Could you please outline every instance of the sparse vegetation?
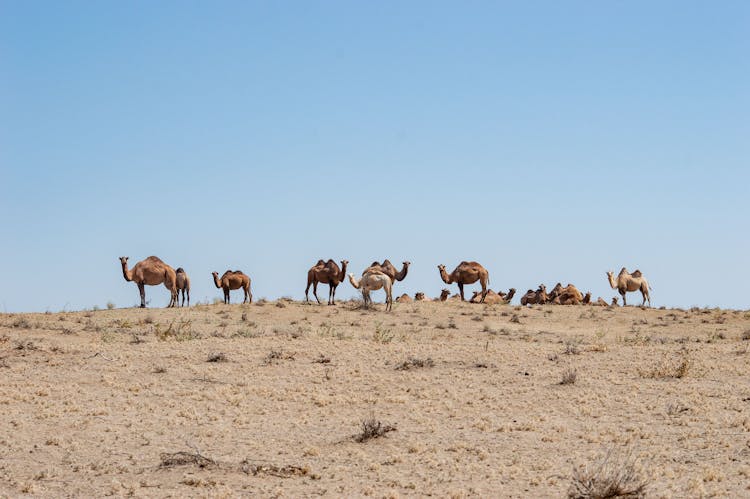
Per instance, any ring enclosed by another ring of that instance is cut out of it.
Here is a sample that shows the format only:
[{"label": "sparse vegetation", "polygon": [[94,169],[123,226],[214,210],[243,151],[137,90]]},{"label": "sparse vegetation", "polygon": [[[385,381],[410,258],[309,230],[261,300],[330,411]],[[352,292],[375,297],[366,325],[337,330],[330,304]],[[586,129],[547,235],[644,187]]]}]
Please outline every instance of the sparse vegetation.
[{"label": "sparse vegetation", "polygon": [[576,369],[569,367],[563,372],[561,380],[559,383],[561,385],[566,385],[575,384],[577,380],[577,373]]},{"label": "sparse vegetation", "polygon": [[209,355],[207,362],[227,362],[227,358],[224,352],[217,352]]},{"label": "sparse vegetation", "polygon": [[375,342],[384,344],[389,343],[393,340],[395,336],[391,329],[385,328],[379,321],[375,326],[375,331],[373,334],[373,339]]},{"label": "sparse vegetation", "polygon": [[396,365],[395,370],[409,370],[415,368],[426,368],[434,366],[434,361],[430,358],[421,359],[413,357],[409,357],[408,359]]},{"label": "sparse vegetation", "polygon": [[380,421],[375,419],[373,416],[361,422],[361,433],[354,435],[354,441],[361,443],[384,436],[389,432],[397,430],[394,425],[384,424]]},{"label": "sparse vegetation", "polygon": [[571,484],[568,493],[569,499],[596,499],[619,498],[635,499],[644,497],[648,482],[640,476],[640,472],[637,461],[630,453],[620,456],[610,449],[604,457],[584,466],[574,470]]}]

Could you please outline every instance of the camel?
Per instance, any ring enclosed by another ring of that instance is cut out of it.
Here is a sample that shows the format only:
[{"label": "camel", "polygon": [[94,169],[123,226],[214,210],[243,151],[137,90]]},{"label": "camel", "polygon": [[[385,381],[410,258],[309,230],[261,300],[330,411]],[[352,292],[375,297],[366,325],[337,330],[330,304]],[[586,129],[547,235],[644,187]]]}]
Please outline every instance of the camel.
[{"label": "camel", "polygon": [[145,285],[158,285],[163,283],[166,288],[170,291],[171,296],[168,308],[176,306],[177,302],[177,295],[176,274],[173,268],[165,263],[156,256],[151,256],[135,264],[132,269],[128,269],[128,261],[129,257],[120,257],[123,275],[126,281],[132,281],[136,283],[140,292],[141,302],[140,308],[146,308],[145,295]]},{"label": "camel", "polygon": [[[511,288],[507,294],[502,292],[496,293],[492,289],[488,289],[483,303],[488,304],[508,304],[516,292],[515,288]],[[474,291],[472,297],[469,301],[472,303],[480,303],[480,291]]]},{"label": "camel", "polygon": [[612,271],[607,272],[608,281],[611,287],[618,290],[623,299],[623,306],[627,306],[626,299],[626,293],[640,290],[643,298],[642,306],[648,302],[650,308],[649,284],[638,269],[631,274],[623,266],[615,281]]},{"label": "camel", "polygon": [[463,288],[465,284],[473,284],[479,280],[482,287],[482,296],[480,303],[484,302],[487,292],[487,285],[489,282],[489,275],[487,270],[480,264],[476,262],[470,262],[462,261],[449,276],[446,272],[445,265],[438,265],[441,278],[447,284],[457,283],[460,291],[461,301],[465,301]]},{"label": "camel", "polygon": [[359,281],[356,280],[353,273],[348,274],[349,280],[353,287],[357,289],[361,289],[365,308],[369,308],[372,303],[372,299],[369,292],[383,288],[386,294],[386,311],[392,310],[392,290],[393,282],[388,274],[375,270],[371,270],[363,275]]},{"label": "camel", "polygon": [[414,301],[432,301],[426,297],[424,293],[424,292],[416,292],[414,297]]},{"label": "camel", "polygon": [[341,268],[330,258],[326,263],[322,259],[308,270],[307,286],[305,290],[306,301],[309,301],[308,291],[312,283],[313,286],[313,293],[319,305],[320,301],[317,295],[317,285],[320,283],[329,285],[329,294],[328,305],[335,305],[335,293],[337,286],[345,279],[348,260],[341,260],[342,267]]},{"label": "camel", "polygon": [[546,291],[546,287],[544,284],[540,284],[540,285],[536,291],[528,290],[525,295],[521,297],[521,305],[542,304],[547,303],[548,299],[548,295]]},{"label": "camel", "polygon": [[591,303],[591,299],[592,295],[590,291],[586,293],[583,298],[582,304],[586,305],[590,305]]},{"label": "camel", "polygon": [[372,270],[376,270],[384,273],[389,276],[394,284],[397,281],[402,281],[406,276],[411,262],[407,261],[402,262],[403,267],[401,271],[397,271],[391,262],[387,259],[385,259],[382,264],[375,261],[361,274],[363,275]]},{"label": "camel", "polygon": [[404,293],[399,297],[397,297],[395,301],[399,303],[410,303],[414,301],[408,294]]},{"label": "camel", "polygon": [[176,282],[178,297],[178,299],[181,291],[182,300],[180,306],[184,306],[185,302],[185,297],[187,293],[187,306],[190,307],[190,281],[189,277],[186,273],[182,267],[181,267],[176,270]]},{"label": "camel", "polygon": [[219,278],[218,276],[218,272],[212,272],[215,286],[223,290],[225,304],[230,304],[230,290],[236,290],[242,288],[244,293],[243,303],[252,303],[251,282],[251,278],[239,270],[232,271],[228,270]]},{"label": "camel", "polygon": [[584,298],[582,293],[573,285],[569,283],[566,287],[562,287],[561,283],[558,283],[550,294],[550,299],[551,303],[565,305],[580,305],[583,301]]},{"label": "camel", "polygon": [[450,291],[447,289],[442,289],[441,292],[441,294],[439,298],[439,301],[443,302],[447,301],[450,295]]},{"label": "camel", "polygon": [[611,304],[608,306],[613,307],[617,307],[619,306],[618,299],[617,297],[613,297],[612,300]]}]

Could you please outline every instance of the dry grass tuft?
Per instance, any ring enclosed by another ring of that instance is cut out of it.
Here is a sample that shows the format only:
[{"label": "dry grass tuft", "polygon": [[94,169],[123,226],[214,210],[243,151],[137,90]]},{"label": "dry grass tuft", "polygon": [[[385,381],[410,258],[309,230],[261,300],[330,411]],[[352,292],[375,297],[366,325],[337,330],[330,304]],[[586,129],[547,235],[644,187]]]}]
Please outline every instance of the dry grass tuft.
[{"label": "dry grass tuft", "polygon": [[282,478],[286,478],[298,476],[306,476],[310,474],[310,469],[307,467],[302,467],[294,465],[290,465],[280,466],[264,464],[250,464],[247,459],[240,463],[240,469],[247,474],[251,474],[255,476],[260,475],[268,475]]},{"label": "dry grass tuft", "polygon": [[160,454],[161,463],[160,464],[160,468],[167,468],[176,466],[193,465],[203,468],[217,464],[214,460],[201,455],[200,453],[177,452],[175,453],[164,453]]},{"label": "dry grass tuft", "polygon": [[591,499],[624,498],[633,499],[645,497],[645,493],[648,483],[639,473],[637,460],[629,453],[623,456],[615,455],[611,448],[603,458],[587,465],[574,470],[572,481],[567,496],[572,499]]},{"label": "dry grass tuft", "polygon": [[577,371],[573,368],[567,368],[563,373],[561,381],[558,384],[563,385],[575,384],[577,380]]},{"label": "dry grass tuft", "polygon": [[419,368],[434,367],[434,362],[431,358],[421,359],[410,357],[406,360],[396,365],[396,370],[409,370],[413,368]]},{"label": "dry grass tuft", "polygon": [[693,362],[686,351],[682,351],[678,357],[669,357],[665,356],[660,360],[658,364],[649,370],[640,370],[641,377],[659,379],[672,378],[681,379],[687,377],[693,366]]},{"label": "dry grass tuft", "polygon": [[393,425],[384,424],[372,417],[361,422],[362,432],[354,436],[354,441],[361,443],[365,442],[369,440],[379,438],[392,431],[396,431],[396,429]]},{"label": "dry grass tuft", "polygon": [[275,362],[273,361],[280,360],[295,360],[295,353],[286,353],[281,350],[271,350],[267,356],[265,357],[264,362],[267,366]]},{"label": "dry grass tuft", "polygon": [[227,362],[228,359],[227,359],[226,355],[222,352],[217,352],[209,355],[207,362]]}]

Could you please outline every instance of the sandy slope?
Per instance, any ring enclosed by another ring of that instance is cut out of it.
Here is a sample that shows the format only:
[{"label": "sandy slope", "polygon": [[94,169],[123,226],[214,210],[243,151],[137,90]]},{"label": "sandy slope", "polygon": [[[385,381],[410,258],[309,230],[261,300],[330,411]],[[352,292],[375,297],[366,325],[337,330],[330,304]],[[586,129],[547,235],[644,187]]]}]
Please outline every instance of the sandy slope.
[{"label": "sandy slope", "polygon": [[[574,468],[597,459],[612,448],[628,451],[638,460],[640,477],[649,482],[648,496],[750,495],[750,342],[741,338],[750,328],[750,313],[713,310],[643,310],[635,308],[481,306],[451,302],[395,305],[394,313],[360,311],[353,302],[331,307],[272,301],[266,304],[197,306],[190,309],[130,309],[90,312],[0,315],[0,495],[69,496],[133,495],[150,497],[175,496],[389,496],[426,495],[453,496],[562,497],[569,489]],[[398,429],[381,438],[359,443],[352,438],[370,416]],[[210,458],[214,464],[162,466],[163,454],[182,451]],[[404,370],[396,367],[411,357],[435,365]],[[568,368],[577,370],[575,384],[559,384]],[[206,361],[221,352],[225,362]]]}]

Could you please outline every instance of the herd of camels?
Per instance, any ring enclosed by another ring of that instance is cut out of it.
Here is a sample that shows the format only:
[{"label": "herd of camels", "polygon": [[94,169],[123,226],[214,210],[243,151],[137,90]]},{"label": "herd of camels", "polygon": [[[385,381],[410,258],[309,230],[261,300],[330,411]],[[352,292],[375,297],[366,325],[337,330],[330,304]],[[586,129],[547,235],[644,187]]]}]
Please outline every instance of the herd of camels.
[{"label": "herd of camels", "polygon": [[[309,302],[308,292],[312,284],[314,298],[320,304],[317,294],[317,284],[327,284],[329,288],[328,305],[335,305],[336,288],[347,276],[352,286],[361,291],[365,308],[373,303],[369,292],[384,289],[386,296],[386,311],[392,310],[394,282],[405,280],[411,262],[405,261],[399,272],[387,258],[381,263],[376,261],[366,268],[359,279],[352,273],[346,274],[348,260],[341,260],[341,267],[332,259],[325,261],[321,259],[308,270],[305,298]],[[126,281],[137,283],[140,294],[142,308],[146,308],[145,285],[163,285],[172,293],[168,307],[176,307],[181,296],[179,306],[190,305],[190,279],[183,268],[174,269],[156,256],[151,256],[135,264],[132,270],[128,268],[128,257],[120,257],[123,275]],[[407,293],[397,298],[396,302],[427,301],[446,301],[450,299],[465,301],[464,286],[480,282],[482,292],[476,291],[469,301],[473,303],[508,304],[517,292],[513,287],[507,293],[495,292],[487,287],[489,283],[489,273],[480,263],[463,261],[448,275],[445,265],[437,265],[441,279],[447,284],[457,283],[460,293],[451,297],[449,289],[443,289],[439,298],[432,300],[419,291],[413,300]],[[610,304],[600,297],[592,303],[590,291],[583,295],[572,283],[564,287],[558,283],[548,294],[543,283],[535,290],[529,289],[521,298],[521,305],[542,304],[612,306],[618,305],[616,296]],[[612,289],[617,289],[626,306],[626,293],[640,291],[643,298],[642,306],[646,304],[651,305],[649,293],[650,286],[639,270],[630,273],[623,267],[616,278],[613,272],[607,272],[608,281]],[[220,278],[218,272],[212,272],[215,287],[223,290],[225,304],[230,304],[230,291],[242,289],[244,293],[243,303],[252,303],[251,278],[240,270],[227,270]]]}]

